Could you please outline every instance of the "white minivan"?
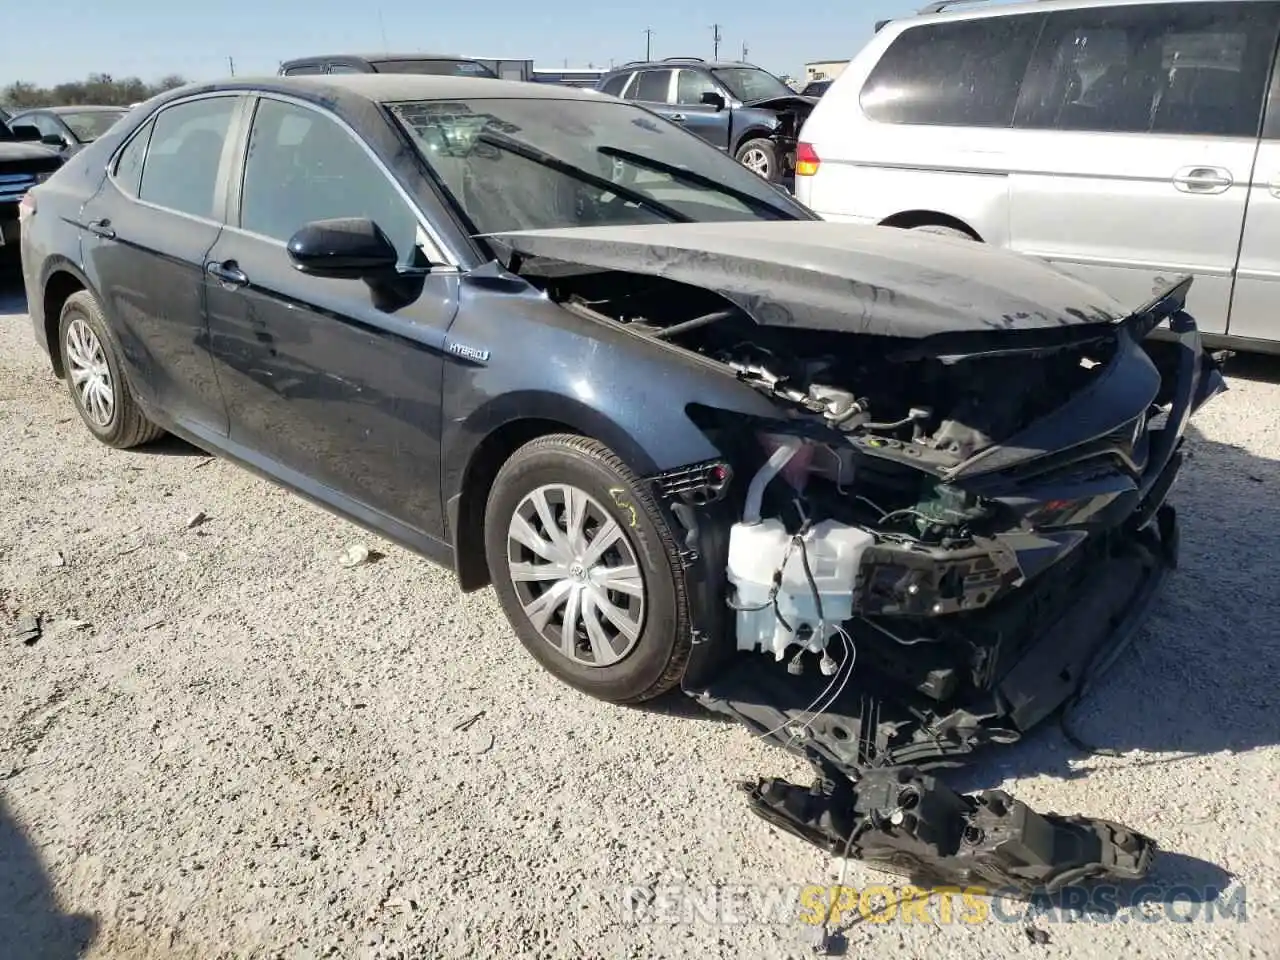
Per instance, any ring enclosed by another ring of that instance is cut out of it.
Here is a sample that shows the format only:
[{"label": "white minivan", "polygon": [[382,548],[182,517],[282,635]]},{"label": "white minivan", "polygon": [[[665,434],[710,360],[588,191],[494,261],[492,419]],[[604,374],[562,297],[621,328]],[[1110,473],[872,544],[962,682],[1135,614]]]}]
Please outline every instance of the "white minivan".
[{"label": "white minivan", "polygon": [[819,102],[801,131],[795,192],[798,199],[823,217],[954,234],[1037,256],[1108,291],[1123,303],[1143,303],[1177,274],[1195,276],[1188,307],[1209,337],[1247,349],[1280,352],[1280,73],[1276,65],[1280,25],[1280,0],[1044,0],[939,13],[937,3],[917,15],[885,23]]}]

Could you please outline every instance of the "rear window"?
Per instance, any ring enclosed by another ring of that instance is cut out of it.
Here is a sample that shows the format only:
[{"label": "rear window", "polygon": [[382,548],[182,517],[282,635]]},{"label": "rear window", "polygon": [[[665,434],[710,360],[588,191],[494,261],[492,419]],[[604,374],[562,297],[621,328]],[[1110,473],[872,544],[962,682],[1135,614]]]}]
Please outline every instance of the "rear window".
[{"label": "rear window", "polygon": [[870,119],[884,123],[990,127],[1006,127],[1012,123],[1021,83],[1028,66],[1043,17],[1039,14],[932,23],[906,29],[893,40],[868,77],[861,94],[861,108]]}]

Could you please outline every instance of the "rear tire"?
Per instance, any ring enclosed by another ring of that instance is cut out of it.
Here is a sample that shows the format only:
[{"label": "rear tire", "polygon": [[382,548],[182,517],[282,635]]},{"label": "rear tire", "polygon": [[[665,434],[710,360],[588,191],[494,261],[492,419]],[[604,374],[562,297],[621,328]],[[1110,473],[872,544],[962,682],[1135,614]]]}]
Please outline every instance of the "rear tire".
[{"label": "rear tire", "polygon": [[117,449],[128,449],[154,441],[165,432],[144,416],[123,374],[123,362],[107,330],[106,322],[96,298],[84,290],[72,294],[63,305],[59,322],[59,345],[68,388],[77,411],[85,425],[100,442]]},{"label": "rear tire", "polygon": [[486,555],[492,581],[505,613],[524,647],[550,674],[592,697],[619,704],[641,702],[664,694],[680,681],[692,647],[683,574],[675,541],[662,515],[640,481],[608,447],[592,439],[564,434],[539,437],[517,450],[500,470],[488,497],[485,520]]}]

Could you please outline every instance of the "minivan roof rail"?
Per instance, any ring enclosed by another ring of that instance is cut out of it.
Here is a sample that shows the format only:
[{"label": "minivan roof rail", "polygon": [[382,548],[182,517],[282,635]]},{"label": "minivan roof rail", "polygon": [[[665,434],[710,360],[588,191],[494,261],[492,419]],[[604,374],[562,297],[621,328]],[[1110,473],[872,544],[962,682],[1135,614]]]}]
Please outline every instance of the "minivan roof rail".
[{"label": "minivan roof rail", "polygon": [[968,3],[983,2],[987,0],[938,0],[938,2],[931,3],[917,11],[917,15],[927,15],[941,12],[952,6]]},{"label": "minivan roof rail", "polygon": [[698,57],[678,56],[664,58],[663,62],[706,62],[704,58]]}]

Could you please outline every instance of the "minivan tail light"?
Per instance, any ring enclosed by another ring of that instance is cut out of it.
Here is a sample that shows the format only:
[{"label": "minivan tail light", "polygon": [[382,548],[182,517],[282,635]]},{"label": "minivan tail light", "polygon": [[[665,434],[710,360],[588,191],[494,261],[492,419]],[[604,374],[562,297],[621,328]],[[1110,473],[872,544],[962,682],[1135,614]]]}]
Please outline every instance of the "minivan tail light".
[{"label": "minivan tail light", "polygon": [[21,223],[26,221],[35,215],[37,208],[37,202],[35,197],[28,191],[20,200],[18,206],[18,214],[19,222]]},{"label": "minivan tail light", "polygon": [[797,176],[813,176],[818,170],[821,161],[813,146],[805,142],[798,142],[796,152],[795,172]]}]

